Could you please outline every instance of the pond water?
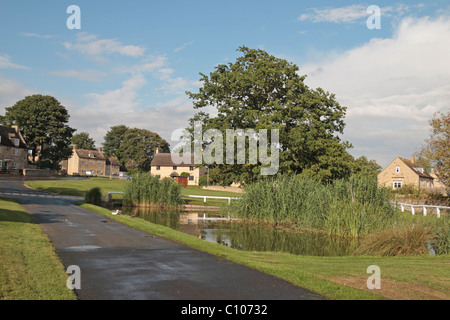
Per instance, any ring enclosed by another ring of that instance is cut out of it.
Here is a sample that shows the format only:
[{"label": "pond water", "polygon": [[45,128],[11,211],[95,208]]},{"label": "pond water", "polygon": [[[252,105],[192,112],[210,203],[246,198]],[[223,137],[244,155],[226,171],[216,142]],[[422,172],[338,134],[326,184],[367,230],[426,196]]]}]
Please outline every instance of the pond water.
[{"label": "pond water", "polygon": [[193,235],[206,241],[214,242],[231,247],[236,249],[250,251],[267,251],[288,252],[294,254],[320,256],[342,256],[351,254],[355,245],[346,239],[338,238],[310,232],[297,233],[284,231],[271,227],[261,225],[247,224],[237,221],[223,220],[217,221],[197,219],[207,217],[219,217],[218,213],[211,212],[205,213],[170,210],[150,209],[122,208],[123,214],[133,215],[144,219],[150,222],[166,226],[178,231]]}]

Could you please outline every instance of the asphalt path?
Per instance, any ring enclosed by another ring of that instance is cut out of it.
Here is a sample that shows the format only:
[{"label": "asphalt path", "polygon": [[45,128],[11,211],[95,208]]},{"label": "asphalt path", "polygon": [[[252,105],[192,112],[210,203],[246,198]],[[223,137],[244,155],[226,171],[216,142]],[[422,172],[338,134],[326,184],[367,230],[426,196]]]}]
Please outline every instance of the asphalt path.
[{"label": "asphalt path", "polygon": [[80,271],[80,289],[75,289],[78,299],[83,300],[319,300],[323,297],[285,281],[252,269],[185,246],[126,226],[73,204],[79,198],[52,194],[27,188],[21,180],[5,180],[3,177],[0,181],[0,195],[16,199],[34,218],[51,240],[66,270],[70,266],[78,266]]}]

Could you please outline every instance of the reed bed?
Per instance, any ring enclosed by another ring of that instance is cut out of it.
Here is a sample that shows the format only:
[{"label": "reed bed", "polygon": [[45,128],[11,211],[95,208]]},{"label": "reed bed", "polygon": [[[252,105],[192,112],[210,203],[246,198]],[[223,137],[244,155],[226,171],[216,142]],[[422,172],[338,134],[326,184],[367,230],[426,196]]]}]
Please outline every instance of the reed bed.
[{"label": "reed bed", "polygon": [[289,223],[306,230],[323,230],[332,235],[347,236],[357,236],[361,234],[365,234],[393,223],[397,217],[395,208],[389,204],[389,190],[382,188],[378,188],[376,177],[354,175],[347,179],[337,180],[331,183],[325,184],[312,178],[289,175],[283,175],[273,179],[263,179],[246,188],[241,200],[234,203],[231,208],[239,218],[255,221],[262,221],[277,224]]},{"label": "reed bed", "polygon": [[181,191],[181,186],[180,186],[170,178],[166,178],[161,180],[159,178],[146,173],[138,173],[134,175],[133,174],[131,182],[124,187],[124,191],[123,204],[126,206],[145,207],[156,206],[163,206],[172,207],[181,205],[182,201],[180,197]]}]

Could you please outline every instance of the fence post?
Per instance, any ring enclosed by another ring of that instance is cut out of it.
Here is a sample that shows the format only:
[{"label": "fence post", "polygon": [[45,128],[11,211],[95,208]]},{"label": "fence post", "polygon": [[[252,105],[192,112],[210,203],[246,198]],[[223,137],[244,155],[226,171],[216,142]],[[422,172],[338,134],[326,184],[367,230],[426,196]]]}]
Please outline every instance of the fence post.
[{"label": "fence post", "polygon": [[423,215],[426,216],[427,214],[427,210],[425,206],[423,206]]},{"label": "fence post", "polygon": [[415,215],[414,207],[411,205],[412,216],[413,215]]},{"label": "fence post", "polygon": [[440,208],[438,207],[436,207],[436,211],[437,209],[436,213],[438,218],[440,218]]}]

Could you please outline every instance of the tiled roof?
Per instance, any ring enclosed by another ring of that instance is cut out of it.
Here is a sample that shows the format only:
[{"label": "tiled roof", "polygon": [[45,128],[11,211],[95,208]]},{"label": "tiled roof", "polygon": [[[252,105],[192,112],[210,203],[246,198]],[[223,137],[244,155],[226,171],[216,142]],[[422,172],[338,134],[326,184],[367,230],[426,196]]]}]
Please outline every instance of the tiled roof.
[{"label": "tiled roof", "polygon": [[106,158],[107,165],[119,166],[119,162],[117,157],[110,157]]},{"label": "tiled roof", "polygon": [[411,162],[412,161],[404,158],[399,158],[411,169],[418,175],[421,177],[432,179],[434,179],[433,177],[424,171],[423,173],[415,169],[415,168],[419,167],[417,166]]},{"label": "tiled roof", "polygon": [[[4,146],[20,148],[27,148],[26,144],[22,141],[21,137],[16,131],[13,127],[11,127],[0,125],[0,134],[1,138],[0,145]],[[10,138],[16,138],[20,140],[19,146],[16,146]]]},{"label": "tiled roof", "polygon": [[166,166],[173,167],[171,166],[186,167],[195,166],[194,161],[194,154],[190,154],[190,161],[189,163],[185,163],[177,164],[172,161],[172,154],[170,153],[158,153],[157,155],[156,153],[151,163],[151,166]]},{"label": "tiled roof", "polygon": [[105,155],[104,157],[103,153],[97,150],[90,150],[78,149],[73,150],[76,152],[79,158],[93,159],[100,160],[106,160]]}]

